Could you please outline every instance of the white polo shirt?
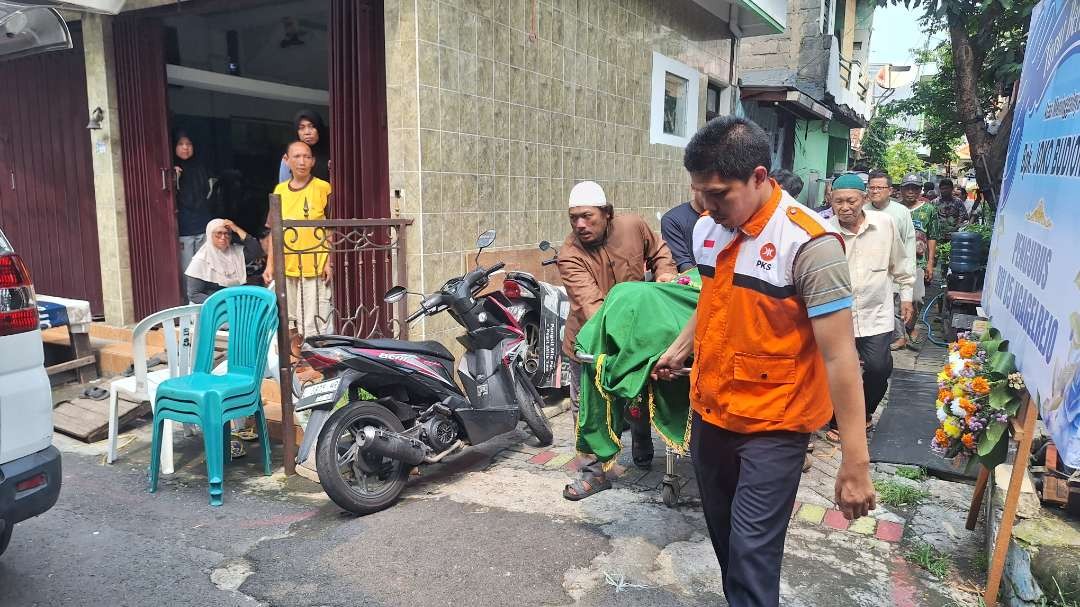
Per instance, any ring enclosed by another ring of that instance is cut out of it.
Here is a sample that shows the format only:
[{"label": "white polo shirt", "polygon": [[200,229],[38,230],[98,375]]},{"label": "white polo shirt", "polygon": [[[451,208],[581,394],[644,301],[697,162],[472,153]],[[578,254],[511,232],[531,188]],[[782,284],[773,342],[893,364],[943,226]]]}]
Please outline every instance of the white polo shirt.
[{"label": "white polo shirt", "polygon": [[844,240],[853,295],[853,318],[855,337],[866,337],[894,331],[893,282],[900,286],[901,301],[912,302],[914,278],[904,247],[895,224],[889,215],[872,209],[869,203],[864,208],[865,217],[856,234],[843,227],[835,216],[829,219],[832,229],[841,235]]}]

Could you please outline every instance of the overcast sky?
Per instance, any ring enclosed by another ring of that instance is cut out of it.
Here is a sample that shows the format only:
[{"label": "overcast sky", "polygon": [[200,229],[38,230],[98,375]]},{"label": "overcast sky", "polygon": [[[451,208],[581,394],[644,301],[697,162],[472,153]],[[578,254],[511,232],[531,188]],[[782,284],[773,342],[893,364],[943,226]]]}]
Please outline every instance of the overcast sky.
[{"label": "overcast sky", "polygon": [[890,5],[884,8],[879,7],[875,10],[873,18],[873,30],[870,47],[870,63],[912,64],[914,58],[909,49],[922,48],[926,41],[926,35],[921,32],[918,20],[922,13],[922,9],[908,9],[901,5]]}]

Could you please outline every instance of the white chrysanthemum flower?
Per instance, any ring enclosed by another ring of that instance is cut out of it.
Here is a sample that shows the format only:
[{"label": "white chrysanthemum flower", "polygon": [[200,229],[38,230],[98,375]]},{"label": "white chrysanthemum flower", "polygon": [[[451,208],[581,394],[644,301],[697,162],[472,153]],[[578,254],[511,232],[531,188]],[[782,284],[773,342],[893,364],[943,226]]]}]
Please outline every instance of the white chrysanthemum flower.
[{"label": "white chrysanthemum flower", "polygon": [[938,409],[937,407],[937,417],[939,420],[939,422],[944,422],[947,417],[947,413],[943,407],[939,407]]},{"label": "white chrysanthemum flower", "polygon": [[951,413],[955,416],[962,418],[966,416],[966,413],[963,408],[960,407],[959,403],[959,399],[955,399],[951,404],[950,409]]}]

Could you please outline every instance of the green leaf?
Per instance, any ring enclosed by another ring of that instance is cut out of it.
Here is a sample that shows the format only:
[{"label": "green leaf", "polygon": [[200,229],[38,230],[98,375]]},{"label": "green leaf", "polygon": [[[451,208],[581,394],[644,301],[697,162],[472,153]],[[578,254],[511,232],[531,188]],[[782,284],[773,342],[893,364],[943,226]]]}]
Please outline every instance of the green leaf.
[{"label": "green leaf", "polygon": [[1006,434],[1007,424],[995,421],[989,425],[980,440],[977,448],[977,452],[980,457],[984,457],[992,453],[997,445]]},{"label": "green leaf", "polygon": [[1019,401],[1009,388],[1006,381],[1003,380],[991,383],[991,390],[989,394],[989,405],[993,410],[1006,411],[1013,400]]},{"label": "green leaf", "polygon": [[1006,460],[1008,452],[1008,447],[1009,441],[1006,439],[1007,433],[1003,433],[1001,438],[995,443],[990,448],[984,455],[982,452],[982,444],[980,441],[978,460],[985,466],[991,470]]},{"label": "green leaf", "polygon": [[1004,9],[1007,10],[1011,10],[1013,4],[1012,0],[999,0],[999,2]]},{"label": "green leaf", "polygon": [[988,354],[993,354],[1001,350],[1002,345],[1006,341],[999,338],[994,339],[985,339],[981,342],[983,347]]},{"label": "green leaf", "polygon": [[998,351],[990,356],[989,362],[989,367],[992,371],[1006,376],[1011,373],[1016,371],[1015,357],[1012,353],[1005,351]]}]

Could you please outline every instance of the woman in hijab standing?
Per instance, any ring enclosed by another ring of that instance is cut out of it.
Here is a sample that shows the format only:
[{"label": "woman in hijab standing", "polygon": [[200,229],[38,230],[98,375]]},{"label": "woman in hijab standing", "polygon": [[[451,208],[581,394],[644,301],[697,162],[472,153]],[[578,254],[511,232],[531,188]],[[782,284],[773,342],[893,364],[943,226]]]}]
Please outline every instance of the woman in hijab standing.
[{"label": "woman in hijab standing", "polygon": [[[190,304],[202,304],[210,295],[224,288],[248,283],[247,264],[264,255],[259,241],[228,219],[214,219],[208,222],[205,231],[205,243],[194,256],[185,271],[188,287],[187,292]],[[234,233],[242,244],[233,244]]]},{"label": "woman in hijab standing", "polygon": [[[298,140],[303,141],[311,148],[314,159],[314,165],[312,169],[312,175],[328,182],[330,181],[329,167],[330,163],[329,153],[330,149],[329,134],[319,114],[313,110],[302,109],[294,116],[294,126],[296,130]],[[291,180],[291,173],[283,156],[279,169],[279,183]]]},{"label": "woman in hijab standing", "polygon": [[186,269],[197,252],[206,242],[207,224],[217,213],[209,171],[196,156],[194,142],[184,130],[177,130],[174,135],[174,165],[176,192],[176,201],[181,273]]}]

